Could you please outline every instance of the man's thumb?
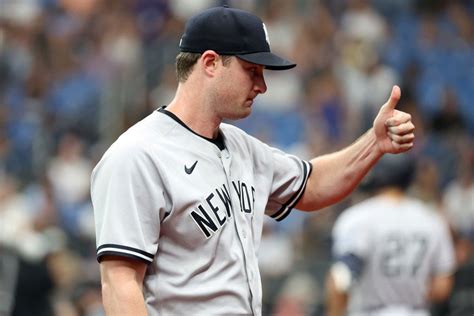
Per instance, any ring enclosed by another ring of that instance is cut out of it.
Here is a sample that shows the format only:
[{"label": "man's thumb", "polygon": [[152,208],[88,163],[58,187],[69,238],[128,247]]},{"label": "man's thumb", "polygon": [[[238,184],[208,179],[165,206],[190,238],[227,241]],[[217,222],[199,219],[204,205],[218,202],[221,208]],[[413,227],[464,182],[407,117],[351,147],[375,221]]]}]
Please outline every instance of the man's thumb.
[{"label": "man's thumb", "polygon": [[392,89],[391,94],[389,98],[384,107],[386,108],[383,110],[394,110],[401,96],[401,91],[399,87],[400,86],[394,85]]}]

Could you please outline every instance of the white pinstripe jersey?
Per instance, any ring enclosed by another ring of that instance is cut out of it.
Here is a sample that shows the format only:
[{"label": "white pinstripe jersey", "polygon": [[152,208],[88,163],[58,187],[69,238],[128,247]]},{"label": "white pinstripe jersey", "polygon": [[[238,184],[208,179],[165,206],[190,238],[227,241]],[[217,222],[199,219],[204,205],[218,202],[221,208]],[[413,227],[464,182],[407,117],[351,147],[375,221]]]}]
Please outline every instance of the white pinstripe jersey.
[{"label": "white pinstripe jersey", "polygon": [[280,221],[286,217],[302,195],[311,169],[311,164],[268,146],[231,125],[221,124],[220,131],[225,148],[194,133],[170,112],[161,109],[154,112],[124,133],[107,151],[93,171],[91,193],[95,215],[98,260],[109,254],[131,257],[149,263],[144,283],[145,300],[150,315],[208,315],[261,314],[261,284],[257,261],[257,254],[260,241],[264,213]]},{"label": "white pinstripe jersey", "polygon": [[344,211],[337,220],[333,230],[333,253],[336,258],[350,253],[362,259],[364,263],[360,278],[351,289],[348,310],[350,315],[363,315],[388,307],[405,307],[421,310],[427,307],[426,297],[429,279],[435,275],[449,274],[453,272],[455,262],[451,238],[446,224],[438,214],[420,201],[410,198],[398,200],[384,196],[376,196],[360,203]]}]

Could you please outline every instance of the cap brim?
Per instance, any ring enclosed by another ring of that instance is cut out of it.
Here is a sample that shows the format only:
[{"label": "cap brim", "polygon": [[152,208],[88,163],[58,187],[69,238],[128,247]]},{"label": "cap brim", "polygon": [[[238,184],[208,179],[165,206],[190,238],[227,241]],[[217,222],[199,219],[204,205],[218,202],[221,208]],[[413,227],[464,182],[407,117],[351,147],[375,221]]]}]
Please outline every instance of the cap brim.
[{"label": "cap brim", "polygon": [[297,65],[291,62],[276,55],[270,52],[257,52],[259,53],[243,54],[237,54],[236,56],[243,60],[256,64],[265,66],[266,69],[273,70],[285,70],[293,68]]}]

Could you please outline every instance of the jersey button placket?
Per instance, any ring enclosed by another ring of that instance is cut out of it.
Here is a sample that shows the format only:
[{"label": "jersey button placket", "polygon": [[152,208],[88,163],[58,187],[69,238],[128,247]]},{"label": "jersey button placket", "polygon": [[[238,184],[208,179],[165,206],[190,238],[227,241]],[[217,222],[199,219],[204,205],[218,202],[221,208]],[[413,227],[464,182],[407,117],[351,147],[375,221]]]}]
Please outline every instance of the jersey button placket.
[{"label": "jersey button placket", "polygon": [[[248,284],[251,295],[251,302],[253,313],[256,311],[256,301],[260,298],[256,298],[254,291],[256,288],[254,274],[252,271],[252,266],[255,262],[249,253],[253,251],[253,245],[247,232],[246,221],[240,209],[240,201],[236,198],[235,194],[231,194],[231,203],[234,211],[234,221],[235,229],[239,237],[241,244]],[[224,168],[229,186],[230,188],[232,184],[231,175],[231,156],[228,150],[226,149],[219,153],[219,157]],[[234,208],[235,205],[238,208]]]},{"label": "jersey button placket", "polygon": [[223,166],[229,183],[230,183],[231,169],[230,167],[231,163],[230,154],[228,150],[226,149],[225,149],[221,152],[219,152],[218,156]]}]

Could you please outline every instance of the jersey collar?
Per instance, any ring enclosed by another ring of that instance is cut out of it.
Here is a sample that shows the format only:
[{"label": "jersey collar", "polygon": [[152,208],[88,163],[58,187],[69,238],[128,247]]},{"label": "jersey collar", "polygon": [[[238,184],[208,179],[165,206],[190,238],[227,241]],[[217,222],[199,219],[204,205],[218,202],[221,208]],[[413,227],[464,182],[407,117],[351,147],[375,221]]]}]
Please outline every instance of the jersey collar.
[{"label": "jersey collar", "polygon": [[225,149],[225,145],[224,138],[220,130],[219,129],[218,134],[216,138],[208,138],[201,135],[195,132],[190,128],[181,120],[173,113],[167,110],[166,111],[166,106],[161,106],[161,107],[156,110],[156,111],[164,114],[169,116],[170,117],[178,123],[194,134],[216,145],[221,151]]}]

